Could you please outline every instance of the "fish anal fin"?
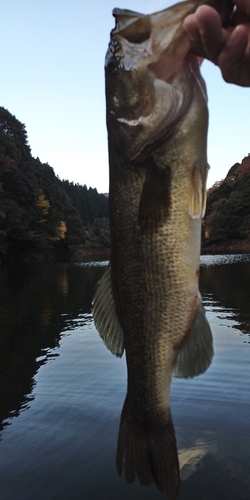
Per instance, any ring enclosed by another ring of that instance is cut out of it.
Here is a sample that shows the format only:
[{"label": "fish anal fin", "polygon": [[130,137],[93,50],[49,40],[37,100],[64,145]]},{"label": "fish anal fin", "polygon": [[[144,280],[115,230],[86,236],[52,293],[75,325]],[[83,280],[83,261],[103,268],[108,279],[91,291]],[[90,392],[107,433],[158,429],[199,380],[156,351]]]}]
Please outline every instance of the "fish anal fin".
[{"label": "fish anal fin", "polygon": [[169,500],[175,500],[178,495],[180,483],[179,472],[179,466],[175,434],[171,414],[169,409],[159,419],[155,418],[148,426],[134,419],[131,410],[133,405],[129,402],[129,398],[127,395],[124,405],[121,417],[117,448],[117,455],[116,460],[118,473],[121,475],[123,470],[126,479],[128,483],[132,483],[137,476],[142,485],[148,485],[154,481],[157,487],[161,492],[166,494]]},{"label": "fish anal fin", "polygon": [[172,375],[177,378],[191,378],[205,372],[211,364],[214,352],[213,349],[213,340],[210,326],[205,314],[205,310],[199,300],[194,320],[191,328],[179,352],[174,365]]},{"label": "fish anal fin", "polygon": [[147,233],[157,231],[159,227],[166,222],[169,212],[171,200],[170,197],[171,175],[169,167],[161,168],[153,163],[155,161],[150,159],[147,167],[145,179],[141,195],[138,216],[139,225],[142,233]]},{"label": "fish anal fin", "polygon": [[206,201],[206,186],[207,176],[209,165],[207,164],[202,168],[198,162],[196,162],[193,167],[192,173],[191,186],[192,187],[191,191],[191,195],[189,205],[189,214],[193,219],[197,218],[201,218],[205,215]]},{"label": "fish anal fin", "polygon": [[105,271],[96,289],[92,303],[92,312],[96,328],[108,349],[118,357],[121,357],[124,351],[124,339],[123,330],[118,317],[112,288],[111,275],[111,268],[110,264]]}]

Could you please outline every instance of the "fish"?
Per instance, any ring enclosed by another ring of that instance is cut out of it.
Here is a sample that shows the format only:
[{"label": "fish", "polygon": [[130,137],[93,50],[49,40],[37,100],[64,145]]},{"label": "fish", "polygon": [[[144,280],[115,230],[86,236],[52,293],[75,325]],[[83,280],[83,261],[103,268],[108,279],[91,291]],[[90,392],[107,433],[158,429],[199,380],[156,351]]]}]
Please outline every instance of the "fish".
[{"label": "fish", "polygon": [[[143,486],[155,482],[159,490],[172,500],[177,497],[180,483],[177,447],[169,400],[172,377],[190,378],[205,372],[210,365],[214,354],[212,335],[199,292],[199,275],[201,224],[206,202],[208,109],[206,86],[200,71],[200,58],[193,53],[183,25],[184,18],[201,4],[196,0],[189,0],[174,5],[164,10],[148,15],[116,8],[112,11],[117,25],[112,31],[105,62],[110,189],[109,194],[111,251],[110,262],[95,291],[92,307],[95,326],[108,349],[120,358],[125,350],[127,367],[127,391],[121,415],[116,458],[118,474],[123,472],[128,483],[132,483],[137,477]],[[224,7],[225,3],[218,0],[215,4]]]}]

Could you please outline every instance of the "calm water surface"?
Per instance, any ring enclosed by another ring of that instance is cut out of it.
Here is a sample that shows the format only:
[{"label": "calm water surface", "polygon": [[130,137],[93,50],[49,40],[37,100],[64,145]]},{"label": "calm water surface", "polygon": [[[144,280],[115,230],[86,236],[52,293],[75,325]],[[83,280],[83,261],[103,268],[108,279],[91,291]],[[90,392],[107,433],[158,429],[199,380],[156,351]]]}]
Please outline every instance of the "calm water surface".
[{"label": "calm water surface", "polygon": [[[91,314],[91,300],[94,289],[108,262],[25,265],[0,268],[0,500],[139,500],[159,500],[165,498],[154,486],[144,487],[137,483],[130,485],[117,475],[115,465],[116,444],[120,414],[126,390],[126,373],[125,358],[117,359],[106,349],[94,327]],[[250,499],[250,256],[240,256],[204,256],[201,260],[200,288],[214,336],[215,354],[212,365],[205,374],[193,380],[173,380],[171,392],[171,405],[178,446],[182,481],[179,500],[241,500]]]}]

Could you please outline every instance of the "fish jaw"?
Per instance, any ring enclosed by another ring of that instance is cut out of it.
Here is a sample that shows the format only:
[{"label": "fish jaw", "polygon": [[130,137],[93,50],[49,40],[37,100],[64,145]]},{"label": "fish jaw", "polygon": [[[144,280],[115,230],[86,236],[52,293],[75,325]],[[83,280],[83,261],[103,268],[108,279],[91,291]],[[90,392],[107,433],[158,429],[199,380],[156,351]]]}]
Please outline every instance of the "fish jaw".
[{"label": "fish jaw", "polygon": [[[203,88],[205,100],[206,96],[205,84],[198,69],[198,58],[190,52],[190,43],[182,24],[186,15],[194,10],[199,2],[190,0],[155,14],[136,17],[136,13],[127,17],[120,11],[114,11],[117,23],[116,27],[111,33],[111,39],[105,62],[106,76],[107,116],[108,129],[115,126],[119,129],[119,144],[123,149],[129,160],[136,158],[147,145],[152,144],[172,131],[175,125],[179,122],[186,112],[192,99],[193,73]],[[140,38],[134,42],[132,34],[139,31]]]}]

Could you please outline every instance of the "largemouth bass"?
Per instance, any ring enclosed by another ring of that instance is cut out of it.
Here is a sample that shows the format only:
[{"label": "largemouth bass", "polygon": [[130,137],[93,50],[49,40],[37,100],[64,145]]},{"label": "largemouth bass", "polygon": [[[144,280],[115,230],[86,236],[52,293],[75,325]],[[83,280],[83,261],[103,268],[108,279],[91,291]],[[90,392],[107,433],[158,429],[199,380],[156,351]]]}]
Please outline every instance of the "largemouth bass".
[{"label": "largemouth bass", "polygon": [[127,393],[121,417],[117,451],[118,473],[124,471],[127,481],[132,482],[137,476],[142,484],[156,483],[157,487],[171,499],[176,498],[179,488],[179,470],[175,434],[170,411],[169,396],[172,377],[193,377],[202,373],[209,367],[213,356],[212,334],[202,305],[198,286],[201,230],[201,219],[205,209],[206,195],[206,182],[208,167],[206,154],[208,118],[206,87],[199,68],[199,59],[190,51],[190,44],[182,25],[184,18],[198,6],[198,1],[190,0],[151,15],[145,15],[125,10],[116,9],[112,12],[116,20],[106,58],[106,89],[110,176],[110,207],[111,261],[100,282],[93,300],[93,314],[96,327],[108,348],[117,356],[122,356],[125,348],[128,374]]}]

